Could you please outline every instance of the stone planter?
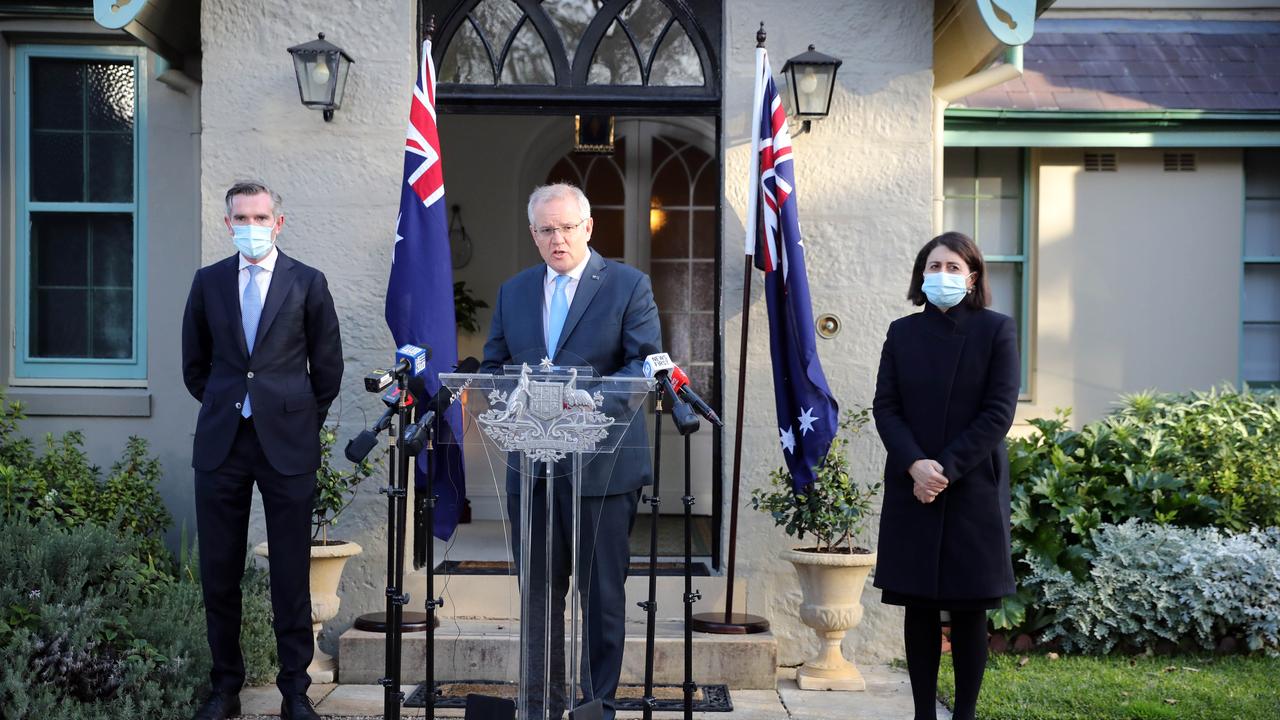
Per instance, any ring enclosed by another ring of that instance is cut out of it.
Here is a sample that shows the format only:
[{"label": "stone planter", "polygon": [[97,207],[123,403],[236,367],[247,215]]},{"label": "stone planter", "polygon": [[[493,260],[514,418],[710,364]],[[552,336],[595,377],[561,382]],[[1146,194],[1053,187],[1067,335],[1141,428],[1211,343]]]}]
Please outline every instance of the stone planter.
[{"label": "stone planter", "polygon": [[865,690],[866,683],[856,666],[842,655],[841,643],[847,631],[859,624],[864,613],[860,600],[866,580],[876,561],[876,553],[854,554],[826,553],[787,549],[781,556],[792,563],[796,570],[802,591],[801,620],[815,631],[822,645],[817,657],[805,663],[797,672],[797,684],[803,690]]},{"label": "stone planter", "polygon": [[[318,639],[323,623],[334,618],[340,608],[340,600],[337,591],[342,572],[348,559],[363,552],[361,546],[353,542],[340,541],[329,545],[312,545],[310,549],[310,580],[311,614],[315,644],[313,659],[308,668],[308,673],[314,683],[332,683],[337,681],[337,662],[333,657],[321,651],[318,644]],[[268,546],[265,542],[254,547],[255,554],[269,559]]]}]

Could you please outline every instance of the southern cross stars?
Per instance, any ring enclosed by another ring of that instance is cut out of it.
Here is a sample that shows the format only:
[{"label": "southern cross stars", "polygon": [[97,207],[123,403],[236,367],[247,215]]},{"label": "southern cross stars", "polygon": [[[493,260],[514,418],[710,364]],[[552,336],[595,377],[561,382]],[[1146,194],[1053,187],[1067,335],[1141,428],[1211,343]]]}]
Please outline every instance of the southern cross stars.
[{"label": "southern cross stars", "polygon": [[790,427],[783,429],[780,428],[780,441],[782,446],[785,451],[794,453],[795,443],[794,433]]},{"label": "southern cross stars", "polygon": [[[802,414],[797,417],[802,437],[814,429],[813,426],[818,419],[813,413],[813,408],[803,409]],[[794,453],[796,441],[793,429],[791,426],[784,428],[779,428],[780,436],[780,442],[784,451]]]},{"label": "southern cross stars", "polygon": [[813,423],[818,419],[813,414],[813,408],[803,409],[803,412],[797,419],[800,424],[800,431],[802,432],[802,436],[813,430]]}]

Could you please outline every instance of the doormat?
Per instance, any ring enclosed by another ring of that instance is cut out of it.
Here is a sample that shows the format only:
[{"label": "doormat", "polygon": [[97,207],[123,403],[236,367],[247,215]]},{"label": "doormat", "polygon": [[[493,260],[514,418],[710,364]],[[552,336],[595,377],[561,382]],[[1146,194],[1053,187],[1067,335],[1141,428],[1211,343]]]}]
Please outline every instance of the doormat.
[{"label": "doormat", "polygon": [[[515,575],[514,565],[505,561],[460,560],[445,560],[436,566],[435,573],[439,575],[475,575],[500,576]],[[684,576],[684,562],[660,562],[656,563],[655,576]],[[640,561],[633,560],[628,567],[628,576],[647,576],[649,572],[648,560]],[[709,577],[711,573],[707,565],[701,561],[692,561],[690,574],[694,577]]]},{"label": "doormat", "polygon": [[[494,681],[436,682],[437,697],[434,706],[438,708],[466,708],[466,695],[473,693],[515,700],[518,690],[516,684]],[[733,708],[727,684],[699,685],[693,695],[693,711],[698,712],[732,712]],[[653,691],[655,699],[655,711],[683,711],[683,687],[672,685],[655,685]],[[617,710],[639,711],[643,709],[644,685],[622,685],[617,690],[615,704]],[[425,707],[425,683],[420,683],[404,702],[404,707],[419,708]]]}]

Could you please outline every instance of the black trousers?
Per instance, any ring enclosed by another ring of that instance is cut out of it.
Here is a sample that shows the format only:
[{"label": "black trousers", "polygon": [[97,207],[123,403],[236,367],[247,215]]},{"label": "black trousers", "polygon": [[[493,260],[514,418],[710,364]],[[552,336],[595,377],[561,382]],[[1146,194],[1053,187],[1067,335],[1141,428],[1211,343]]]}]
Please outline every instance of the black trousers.
[{"label": "black trousers", "polygon": [[245,668],[240,643],[242,613],[240,585],[246,561],[247,535],[254,483],[262,494],[270,555],[270,588],[280,669],[276,680],[282,695],[305,693],[311,682],[307,670],[313,656],[309,571],[312,508],[316,482],[315,473],[287,476],[275,473],[263,452],[251,420],[242,420],[227,460],[215,471],[194,473],[199,556],[208,638],[213,663],[210,678],[213,690],[237,694],[245,680]]},{"label": "black trousers", "polygon": [[[630,558],[629,539],[639,498],[639,491],[613,495],[581,497],[578,582],[582,613],[583,650],[580,670],[583,701],[602,700],[605,720],[613,720],[615,713],[614,700],[620,677],[625,637],[625,581]],[[572,560],[572,487],[566,478],[557,478],[554,482],[551,591],[550,596],[551,691],[546,717],[558,718],[571,700],[555,689],[565,687],[564,621]],[[546,568],[545,558],[546,528],[546,506],[545,479],[538,480],[533,489],[531,529],[527,542],[531,543],[530,587],[520,589],[531,594],[533,618],[521,618],[537,641],[534,663],[520,671],[541,682],[542,668],[541,639],[544,631]],[[517,569],[520,563],[520,494],[508,494],[507,507],[512,527],[512,550]],[[539,685],[534,705],[535,713],[541,710],[541,690]]]}]

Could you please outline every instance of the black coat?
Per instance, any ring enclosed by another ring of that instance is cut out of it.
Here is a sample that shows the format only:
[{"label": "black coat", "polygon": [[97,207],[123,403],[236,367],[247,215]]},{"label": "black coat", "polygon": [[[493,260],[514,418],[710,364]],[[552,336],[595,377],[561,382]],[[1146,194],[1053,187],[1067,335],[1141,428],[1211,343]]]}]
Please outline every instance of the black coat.
[{"label": "black coat", "polygon": [[319,430],[339,389],[344,366],[337,316],[324,274],[279,252],[263,307],[252,356],[248,352],[240,314],[238,255],[197,270],[184,314],[182,337],[184,381],[191,395],[201,403],[193,445],[193,468],[202,471],[215,471],[227,457],[239,426],[242,399],[250,393],[255,427],[268,462],[281,475],[297,475],[316,471],[320,464]]},{"label": "black coat", "polygon": [[[873,407],[876,426],[887,451],[875,586],[893,593],[936,600],[990,599],[1015,592],[1011,562],[1009,472],[1005,437],[1012,423],[1019,392],[1020,372],[1016,328],[1011,318],[993,311],[957,306],[944,313],[928,302],[923,312],[898,319],[890,325],[883,349]],[[939,461],[950,484],[930,505],[916,500],[908,468],[922,457]]]}]

